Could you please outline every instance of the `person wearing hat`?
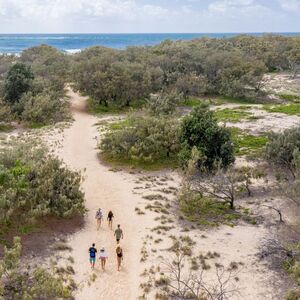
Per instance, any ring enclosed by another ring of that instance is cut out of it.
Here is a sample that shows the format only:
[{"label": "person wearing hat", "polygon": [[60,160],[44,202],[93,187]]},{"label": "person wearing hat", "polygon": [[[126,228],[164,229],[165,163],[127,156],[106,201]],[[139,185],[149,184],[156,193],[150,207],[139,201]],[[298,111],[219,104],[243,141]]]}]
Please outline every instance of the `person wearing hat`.
[{"label": "person wearing hat", "polygon": [[105,252],[105,248],[103,248],[100,250],[100,254],[99,257],[101,262],[101,266],[104,271],[105,269],[106,260],[108,259],[108,255],[106,251]]}]

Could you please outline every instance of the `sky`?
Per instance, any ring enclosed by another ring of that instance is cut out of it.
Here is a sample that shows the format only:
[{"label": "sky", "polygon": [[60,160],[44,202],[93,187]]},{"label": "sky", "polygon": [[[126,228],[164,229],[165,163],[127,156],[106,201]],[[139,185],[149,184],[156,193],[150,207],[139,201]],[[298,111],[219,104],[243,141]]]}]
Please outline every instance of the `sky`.
[{"label": "sky", "polygon": [[226,32],[300,32],[300,0],[0,0],[0,33],[153,33],[174,32],[178,33],[187,32],[203,33]]}]

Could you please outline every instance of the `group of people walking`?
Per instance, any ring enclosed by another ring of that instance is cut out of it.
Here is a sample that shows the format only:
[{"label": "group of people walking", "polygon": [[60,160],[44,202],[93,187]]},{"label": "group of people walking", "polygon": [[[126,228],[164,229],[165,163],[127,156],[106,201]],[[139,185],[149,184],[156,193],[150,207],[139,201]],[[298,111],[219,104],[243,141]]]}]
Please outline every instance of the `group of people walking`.
[{"label": "group of people walking", "polygon": [[[120,224],[118,224],[114,234],[117,244],[116,251],[117,263],[117,267],[118,271],[120,271],[121,263],[124,258],[123,254],[123,250],[119,244],[121,239],[123,239],[123,231],[120,226]],[[97,251],[96,246],[94,242],[91,247],[89,249],[89,253],[91,268],[94,269],[98,250]],[[99,253],[99,257],[101,264],[102,269],[105,270],[106,260],[107,262],[108,256],[108,255],[105,249],[106,248],[101,248]],[[96,213],[97,230],[99,230],[103,221],[103,212],[100,207]],[[108,226],[112,231],[112,227],[113,221],[114,216],[112,211],[109,211],[108,215],[107,216]]]}]

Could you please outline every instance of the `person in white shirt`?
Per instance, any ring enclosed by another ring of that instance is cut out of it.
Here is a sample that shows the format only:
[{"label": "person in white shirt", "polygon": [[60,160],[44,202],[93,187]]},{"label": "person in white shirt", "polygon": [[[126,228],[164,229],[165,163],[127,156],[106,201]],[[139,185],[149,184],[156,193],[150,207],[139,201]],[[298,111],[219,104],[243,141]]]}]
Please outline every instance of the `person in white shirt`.
[{"label": "person in white shirt", "polygon": [[108,259],[108,255],[104,248],[103,247],[100,251],[100,253],[99,257],[101,262],[101,266],[104,271],[105,269],[106,260]]}]

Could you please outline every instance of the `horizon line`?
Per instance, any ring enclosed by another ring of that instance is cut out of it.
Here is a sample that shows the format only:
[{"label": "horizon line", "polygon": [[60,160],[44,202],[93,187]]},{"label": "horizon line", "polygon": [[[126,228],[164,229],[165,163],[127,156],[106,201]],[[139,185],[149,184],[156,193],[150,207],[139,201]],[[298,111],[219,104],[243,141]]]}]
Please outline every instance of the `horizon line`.
[{"label": "horizon line", "polygon": [[225,32],[42,32],[38,33],[28,32],[18,32],[8,33],[0,32],[0,35],[6,35],[27,34],[33,35],[44,34],[75,34],[73,35],[80,34],[84,35],[91,34],[96,34],[111,35],[116,34],[114,35],[129,34],[181,34],[258,34],[256,33],[262,34],[266,34],[275,33],[273,34],[282,33],[300,33],[300,31],[253,31],[235,32],[231,32],[227,31]]}]

